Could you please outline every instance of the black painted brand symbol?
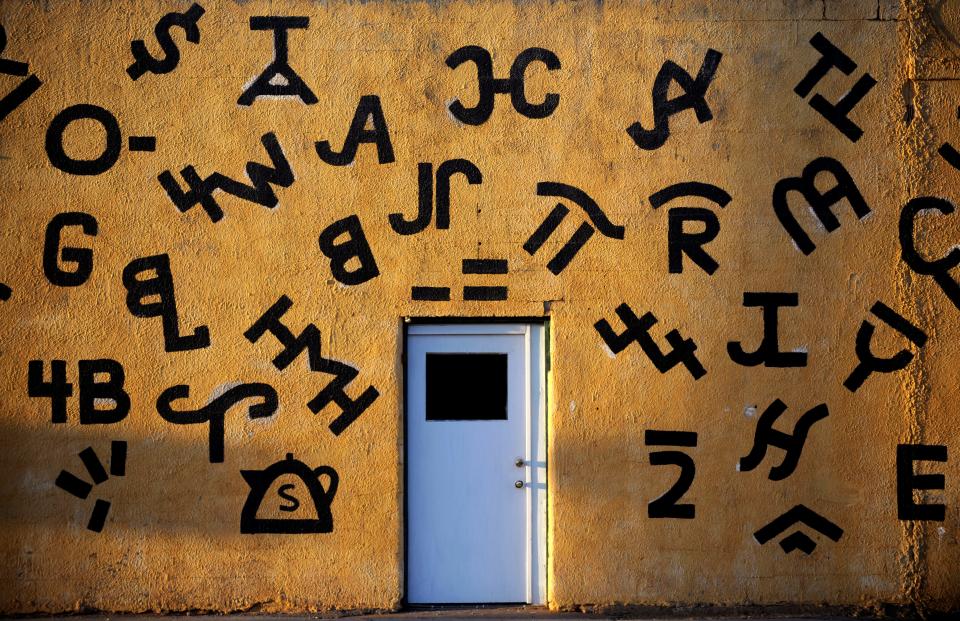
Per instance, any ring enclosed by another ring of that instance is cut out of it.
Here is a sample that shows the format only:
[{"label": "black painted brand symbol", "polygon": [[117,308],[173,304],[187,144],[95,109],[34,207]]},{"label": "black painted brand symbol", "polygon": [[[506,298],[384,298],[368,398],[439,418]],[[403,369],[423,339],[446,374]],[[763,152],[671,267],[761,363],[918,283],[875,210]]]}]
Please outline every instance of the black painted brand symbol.
[{"label": "black painted brand symbol", "polygon": [[[93,176],[102,174],[110,170],[118,162],[122,149],[122,132],[116,116],[105,108],[91,104],[84,103],[73,105],[63,109],[52,119],[45,136],[45,149],[49,160],[54,167],[69,174],[81,176]],[[105,135],[105,145],[98,156],[88,159],[79,159],[65,152],[64,145],[64,136],[68,128],[74,123],[83,120],[90,120],[100,125]],[[139,152],[151,152],[156,150],[156,138],[152,136],[128,136],[128,150]]]},{"label": "black painted brand symbol", "polygon": [[683,365],[696,381],[708,373],[696,356],[697,344],[691,339],[684,339],[676,328],[666,334],[666,340],[672,349],[665,354],[649,333],[650,329],[659,322],[651,311],[638,318],[630,306],[623,302],[614,310],[626,329],[618,335],[606,319],[599,319],[594,326],[604,342],[614,355],[619,354],[632,343],[636,342],[662,375],[679,364]]},{"label": "black painted brand symbol", "polygon": [[[657,73],[652,90],[654,128],[647,130],[638,120],[626,130],[639,148],[646,150],[655,150],[662,146],[670,136],[669,117],[688,109],[693,109],[700,124],[705,123],[713,118],[712,112],[706,101],[706,92],[714,78],[722,56],[720,52],[708,48],[696,78],[692,78],[686,70],[670,60],[666,61]],[[673,81],[679,86],[683,94],[672,98],[669,96],[670,86]]]},{"label": "black painted brand symbol", "polygon": [[536,119],[546,118],[553,113],[559,104],[560,94],[552,93],[546,94],[543,101],[536,105],[527,100],[525,90],[525,76],[527,67],[534,62],[543,63],[550,72],[561,68],[560,60],[554,53],[547,49],[536,47],[526,49],[518,55],[511,65],[509,78],[495,78],[493,74],[493,61],[490,52],[483,47],[471,45],[459,48],[446,59],[447,66],[454,69],[467,62],[474,63],[477,69],[477,80],[479,95],[478,103],[470,108],[465,107],[459,99],[455,99],[447,108],[456,120],[469,125],[481,125],[489,119],[494,109],[495,95],[509,93],[513,107],[516,111],[527,118]]},{"label": "black painted brand symbol", "polygon": [[804,413],[797,422],[791,435],[773,428],[774,423],[786,412],[788,406],[779,399],[775,399],[759,418],[755,432],[754,441],[751,451],[739,460],[739,471],[744,472],[752,471],[762,462],[770,445],[784,450],[785,454],[780,464],[771,468],[768,476],[771,481],[783,480],[792,474],[796,468],[800,458],[811,426],[830,415],[826,404],[821,404]]},{"label": "black painted brand symbol", "polygon": [[[720,267],[718,262],[704,250],[703,246],[714,240],[720,232],[720,221],[713,211],[704,208],[684,206],[670,208],[668,215],[668,270],[670,274],[683,272],[683,256],[685,255],[710,276]],[[712,184],[692,181],[673,184],[651,195],[648,199],[654,210],[677,198],[699,197],[704,198],[723,208],[732,200],[731,196],[721,188]],[[698,232],[685,231],[685,224],[695,222],[703,225],[703,230]]]},{"label": "black painted brand symbol", "polygon": [[205,325],[197,326],[191,334],[181,334],[179,314],[177,306],[173,277],[168,254],[164,254],[134,259],[122,271],[122,282],[127,291],[126,302],[128,309],[133,316],[143,318],[161,317],[164,351],[169,352],[179,352],[205,348],[210,346],[209,328]]},{"label": "black painted brand symbol", "polygon": [[[828,157],[818,157],[805,166],[800,177],[788,177],[777,182],[773,191],[772,203],[774,212],[784,229],[789,235],[797,248],[805,255],[809,255],[815,250],[816,246],[790,209],[788,198],[791,192],[798,192],[805,200],[819,222],[829,234],[840,227],[840,222],[831,209],[845,198],[860,221],[872,212],[851,176],[840,162]],[[827,190],[823,191],[818,188],[815,182],[823,173],[831,176],[836,183]]]},{"label": "black painted brand symbol", "polygon": [[[842,384],[851,392],[856,392],[873,373],[891,373],[904,369],[913,360],[915,353],[907,349],[901,349],[891,356],[884,358],[878,357],[871,349],[876,328],[873,323],[863,320],[857,332],[855,346],[855,352],[858,359],[858,364]],[[871,308],[871,313],[918,348],[924,347],[928,337],[926,333],[901,315],[878,300]]]},{"label": "black painted brand symbol", "polygon": [[727,343],[727,351],[730,358],[738,364],[750,367],[761,365],[774,368],[790,368],[807,366],[807,352],[803,350],[796,350],[788,352],[781,351],[779,347],[779,308],[784,307],[797,307],[799,303],[799,294],[794,292],[743,292],[743,307],[762,307],[763,336],[757,349],[752,352],[745,351],[741,342],[731,341]]},{"label": "black painted brand symbol", "polygon": [[480,185],[483,180],[482,172],[469,160],[459,158],[442,162],[437,168],[435,175],[432,163],[418,163],[418,213],[412,220],[406,220],[403,214],[398,212],[389,214],[388,219],[392,229],[400,235],[411,235],[421,232],[429,226],[434,215],[434,206],[436,213],[435,221],[437,229],[450,229],[451,179],[456,174],[462,175],[470,185]]},{"label": "black painted brand symbol", "polygon": [[[508,271],[508,261],[504,259],[463,259],[461,273],[465,275],[506,275]],[[508,286],[472,285],[463,286],[463,301],[505,301],[508,297]],[[451,301],[451,291],[449,287],[422,286],[413,286],[411,290],[411,299],[415,301]]]},{"label": "black painted brand symbol", "polygon": [[[837,103],[831,103],[818,93],[809,100],[809,105],[853,142],[858,142],[864,131],[847,117],[850,112],[878,82],[868,73],[864,73]],[[822,56],[795,88],[794,92],[802,98],[807,97],[811,91],[826,75],[834,67],[846,75],[850,75],[858,65],[825,37],[820,31],[811,38],[810,43]]]},{"label": "black painted brand symbol", "polygon": [[209,463],[223,463],[224,457],[225,416],[232,407],[249,398],[259,398],[260,402],[249,404],[247,413],[250,420],[273,416],[278,408],[278,398],[276,392],[270,385],[262,383],[248,383],[234,386],[213,398],[205,406],[192,410],[188,409],[174,410],[172,406],[173,402],[189,398],[190,388],[186,385],[175,385],[163,391],[156,401],[157,411],[164,420],[176,424],[208,424]]},{"label": "black painted brand symbol", "polygon": [[268,132],[261,137],[261,142],[271,161],[271,166],[251,161],[247,162],[245,169],[250,185],[237,181],[216,171],[203,179],[197,172],[194,166],[190,165],[183,168],[180,173],[189,189],[184,191],[170,171],[164,171],[158,176],[158,180],[177,209],[184,213],[199,204],[213,223],[223,219],[224,213],[213,195],[218,190],[237,197],[243,200],[269,208],[275,208],[279,201],[272,186],[290,187],[295,180],[294,173],[274,133]]},{"label": "black painted brand symbol", "polygon": [[[263,470],[241,470],[241,475],[251,488],[241,512],[240,529],[241,534],[292,534],[331,533],[334,527],[331,506],[338,488],[339,477],[335,469],[325,465],[312,469],[304,463],[294,458],[292,453],[288,453],[285,459],[275,463]],[[256,516],[258,512],[268,501],[281,511],[292,513],[303,507],[311,506],[315,512],[312,517],[266,518]],[[298,477],[297,484],[285,483],[278,487],[277,495],[279,500],[267,499],[266,494],[274,483],[287,476]],[[306,495],[296,496],[292,495],[295,489],[306,490]],[[325,474],[328,478],[327,488],[322,485],[321,479]]]},{"label": "black painted brand symbol", "polygon": [[[342,148],[339,152],[333,150],[331,143],[327,140],[322,140],[315,143],[316,152],[322,161],[334,166],[345,166],[354,162],[357,154],[358,149],[361,144],[371,144],[376,145],[378,164],[392,163],[395,159],[388,128],[379,97],[375,95],[366,95],[361,97],[357,107]],[[368,119],[372,125],[372,129],[366,129]]]},{"label": "black painted brand symbol", "polygon": [[135,62],[128,67],[126,71],[132,80],[136,81],[147,72],[155,74],[165,74],[171,72],[178,66],[180,59],[180,51],[177,45],[173,40],[170,32],[172,28],[177,27],[184,31],[186,41],[195,44],[200,42],[200,31],[197,24],[206,11],[198,4],[194,3],[186,12],[169,12],[161,18],[156,25],[154,31],[157,41],[162,49],[164,55],[158,58],[152,55],[147,48],[143,40],[133,40],[130,46]]},{"label": "black painted brand symbol", "polygon": [[319,100],[299,75],[289,64],[288,47],[288,29],[307,29],[309,25],[309,16],[251,16],[249,24],[252,31],[272,30],[274,34],[274,58],[266,67],[259,76],[252,81],[238,99],[238,104],[249,107],[259,97],[265,96],[274,97],[297,97],[305,104],[315,104]]},{"label": "black painted brand symbol", "polygon": [[[80,425],[103,424],[114,424],[126,418],[131,406],[130,396],[124,389],[125,373],[122,364],[112,359],[95,359],[78,361],[79,387],[79,421]],[[45,379],[44,360],[30,360],[28,364],[28,396],[35,398],[49,398],[51,402],[51,422],[55,424],[67,423],[67,400],[74,395],[74,385],[67,381],[67,362],[63,360],[50,360],[50,380]]]},{"label": "black painted brand symbol", "polygon": [[[94,486],[98,486],[108,480],[109,476],[125,476],[127,445],[125,441],[114,440],[111,444],[111,450],[109,464],[109,475],[92,447],[88,447],[78,454],[91,480],[92,484],[66,470],[62,470],[55,481],[56,486],[79,499],[87,499]],[[109,501],[98,498],[95,503],[87,525],[87,529],[98,533],[102,531],[111,506]]]},{"label": "black painted brand symbol", "polygon": [[954,246],[938,259],[927,259],[917,250],[915,230],[917,217],[924,212],[937,212],[942,215],[952,215],[956,209],[951,202],[942,198],[930,196],[919,196],[908,201],[902,209],[899,222],[899,236],[902,260],[918,275],[930,276],[954,306],[960,310],[960,284],[949,272],[960,264],[960,248]]},{"label": "black painted brand symbol", "polygon": [[[34,74],[28,74],[29,64],[0,57],[0,75],[21,76],[28,76],[0,100],[0,122],[21,105],[40,88],[43,82]],[[0,24],[0,55],[4,52],[7,42],[6,30]]]},{"label": "black painted brand symbol", "polygon": [[320,412],[332,402],[342,411],[328,426],[333,435],[339,435],[357,419],[379,396],[379,391],[370,384],[355,400],[346,393],[346,389],[360,373],[357,369],[340,361],[323,357],[321,353],[320,330],[312,323],[308,324],[299,335],[295,335],[281,320],[294,303],[286,295],[282,295],[253,325],[244,332],[244,337],[252,343],[256,343],[269,331],[285,348],[273,358],[272,364],[281,371],[290,365],[303,351],[307,353],[310,370],[335,376],[316,396],[307,403],[307,407],[315,414]]},{"label": "black painted brand symbol", "polygon": [[[784,533],[795,525],[803,525],[827,537],[835,542],[841,538],[844,531],[840,527],[821,515],[801,504],[797,505],[754,533],[754,539],[761,545]],[[808,555],[812,553],[817,546],[816,542],[800,530],[796,530],[779,541],[779,545],[786,554],[798,549]]]},{"label": "black painted brand symbol", "polygon": [[[649,463],[654,466],[673,465],[680,467],[680,473],[674,485],[665,493],[648,503],[648,517],[654,518],[694,519],[696,506],[691,503],[678,503],[694,482],[697,467],[692,457],[683,451],[673,450],[656,450],[649,453]],[[650,446],[663,446],[692,448],[697,446],[697,432],[645,430],[645,445]]]},{"label": "black painted brand symbol", "polygon": [[330,261],[331,273],[338,282],[350,286],[358,285],[377,277],[380,273],[372,250],[367,240],[358,216],[352,215],[332,223],[321,232],[318,238],[318,244],[321,251]]},{"label": "black painted brand symbol", "polygon": [[[618,240],[624,239],[625,230],[623,226],[613,224],[595,201],[580,188],[557,182],[538,182],[537,187],[537,195],[564,198],[582,208],[592,225],[583,221],[573,235],[548,263],[547,268],[555,275],[559,275],[593,235],[596,230],[606,237]],[[556,230],[570,211],[564,204],[558,203],[523,245],[523,249],[532,256],[536,253]]]}]

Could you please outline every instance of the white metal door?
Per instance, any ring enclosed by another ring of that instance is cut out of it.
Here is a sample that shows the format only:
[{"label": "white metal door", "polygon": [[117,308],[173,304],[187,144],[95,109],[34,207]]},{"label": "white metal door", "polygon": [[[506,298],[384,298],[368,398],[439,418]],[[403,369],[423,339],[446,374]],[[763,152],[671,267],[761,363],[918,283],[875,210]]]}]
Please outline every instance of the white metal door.
[{"label": "white metal door", "polygon": [[406,380],[407,538],[407,601],[411,603],[478,603],[511,602],[544,603],[546,598],[546,488],[543,326],[521,324],[486,324],[478,325],[413,325],[408,328]]}]

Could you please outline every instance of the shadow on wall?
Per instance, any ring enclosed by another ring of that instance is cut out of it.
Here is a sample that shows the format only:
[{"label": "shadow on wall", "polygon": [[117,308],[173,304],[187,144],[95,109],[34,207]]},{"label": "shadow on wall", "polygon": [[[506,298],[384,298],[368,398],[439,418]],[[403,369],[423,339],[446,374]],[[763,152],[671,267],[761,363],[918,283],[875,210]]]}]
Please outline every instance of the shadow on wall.
[{"label": "shadow on wall", "polygon": [[960,38],[958,38],[956,33],[960,30],[960,7],[952,0],[939,0],[926,8],[926,13],[936,30],[950,46],[953,50],[955,58],[960,57]]},{"label": "shadow on wall", "polygon": [[[283,436],[296,439],[295,446],[283,445],[272,418],[248,420],[246,412],[227,414],[223,463],[210,463],[207,424],[172,426],[144,435],[141,429],[117,426],[84,427],[59,425],[35,429],[6,425],[2,427],[5,448],[0,465],[8,475],[0,484],[0,522],[5,530],[77,530],[78,536],[137,530],[221,536],[245,533],[308,533],[331,532],[337,528],[337,516],[351,513],[346,506],[395,484],[396,474],[388,471],[377,483],[364,450],[357,458],[323,437],[330,436],[322,420],[305,411],[304,427],[317,430],[312,441],[304,439],[304,432]],[[347,473],[361,470],[365,473],[359,500]]]}]

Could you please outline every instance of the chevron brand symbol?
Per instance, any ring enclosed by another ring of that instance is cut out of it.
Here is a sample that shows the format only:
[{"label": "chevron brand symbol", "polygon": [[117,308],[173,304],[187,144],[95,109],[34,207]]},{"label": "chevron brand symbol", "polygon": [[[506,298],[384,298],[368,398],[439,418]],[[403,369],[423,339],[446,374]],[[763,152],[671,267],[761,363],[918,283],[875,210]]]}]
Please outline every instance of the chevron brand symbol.
[{"label": "chevron brand symbol", "polygon": [[[797,524],[802,524],[824,535],[835,542],[839,540],[843,534],[843,529],[826,518],[801,504],[795,506],[754,533],[754,538],[759,544],[763,545],[782,534]],[[798,549],[808,555],[812,553],[817,546],[816,542],[800,530],[795,530],[778,542],[781,548],[788,554]]]}]

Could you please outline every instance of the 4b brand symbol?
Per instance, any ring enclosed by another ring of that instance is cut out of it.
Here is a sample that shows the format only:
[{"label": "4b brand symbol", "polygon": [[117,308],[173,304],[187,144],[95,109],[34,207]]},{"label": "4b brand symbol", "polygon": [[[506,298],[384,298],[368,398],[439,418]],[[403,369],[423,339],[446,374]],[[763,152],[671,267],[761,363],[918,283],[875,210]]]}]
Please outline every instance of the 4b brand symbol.
[{"label": "4b brand symbol", "polygon": [[[131,403],[129,394],[124,390],[125,375],[123,367],[119,362],[109,359],[79,360],[79,421],[81,425],[94,424],[111,424],[123,420],[129,412]],[[58,424],[67,422],[67,400],[74,395],[73,384],[67,381],[67,363],[63,360],[51,360],[50,365],[51,380],[47,381],[44,376],[44,360],[31,360],[28,365],[28,396],[38,398],[43,397],[51,399],[51,423]],[[111,402],[111,407],[103,407],[105,401]]]}]

